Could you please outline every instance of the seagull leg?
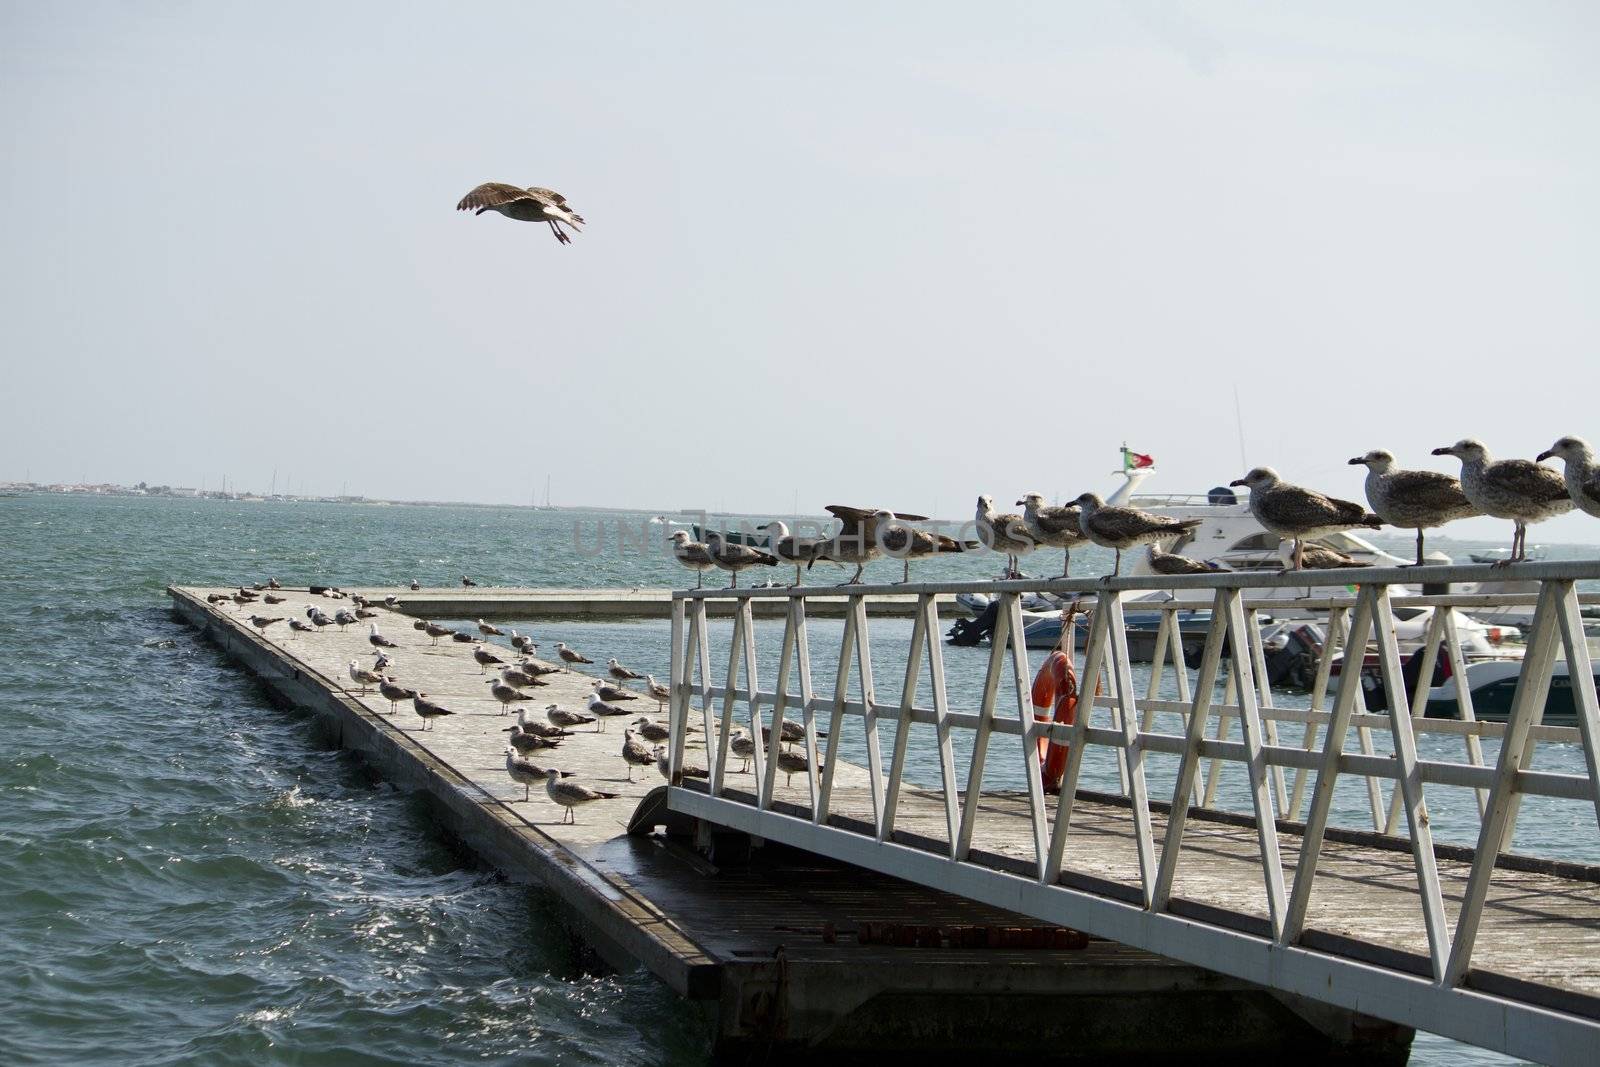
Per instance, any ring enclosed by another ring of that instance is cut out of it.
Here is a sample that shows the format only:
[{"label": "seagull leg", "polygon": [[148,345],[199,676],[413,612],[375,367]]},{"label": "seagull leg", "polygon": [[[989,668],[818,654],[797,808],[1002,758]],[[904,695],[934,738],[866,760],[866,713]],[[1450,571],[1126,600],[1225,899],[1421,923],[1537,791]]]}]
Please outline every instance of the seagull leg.
[{"label": "seagull leg", "polygon": [[737,571],[731,572],[730,584],[728,588],[737,588]]},{"label": "seagull leg", "polygon": [[1416,554],[1416,565],[1420,566],[1424,565],[1424,530],[1420,526],[1417,531]]},{"label": "seagull leg", "polygon": [[1293,569],[1297,571],[1301,570],[1303,566],[1303,541],[1297,538],[1295,542],[1295,549],[1293,559]]},{"label": "seagull leg", "polygon": [[901,584],[905,584],[909,582],[909,557],[903,560],[903,576]]},{"label": "seagull leg", "polygon": [[1064,560],[1062,576],[1064,578],[1069,577],[1070,561],[1070,548],[1064,550]]}]

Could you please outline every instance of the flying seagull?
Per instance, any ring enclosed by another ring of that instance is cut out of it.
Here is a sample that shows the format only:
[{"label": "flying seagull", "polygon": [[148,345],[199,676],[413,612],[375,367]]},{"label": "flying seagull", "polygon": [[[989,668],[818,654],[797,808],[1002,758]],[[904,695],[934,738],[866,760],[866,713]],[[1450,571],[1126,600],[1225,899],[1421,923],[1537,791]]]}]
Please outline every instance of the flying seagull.
[{"label": "flying seagull", "polygon": [[1465,438],[1452,445],[1434,449],[1432,455],[1455,455],[1462,463],[1461,483],[1466,496],[1484,514],[1515,522],[1511,557],[1494,565],[1499,566],[1525,559],[1526,526],[1569,511],[1573,504],[1563,477],[1553,470],[1524,459],[1494,460],[1481,441]]},{"label": "flying seagull", "polygon": [[1394,456],[1386,450],[1376,449],[1349,460],[1349,465],[1366,465],[1365,493],[1372,509],[1385,523],[1400,528],[1413,528],[1417,530],[1415,566],[1424,564],[1424,530],[1476,514],[1477,510],[1465,494],[1458,478],[1435,471],[1396,469]]},{"label": "flying seagull", "polygon": [[1281,538],[1295,540],[1296,548],[1291,569],[1300,570],[1303,562],[1303,546],[1306,541],[1332,533],[1358,527],[1380,528],[1384,521],[1358,503],[1334,498],[1313,490],[1282,481],[1276,471],[1269,467],[1256,467],[1241,478],[1230,482],[1230,486],[1244,486],[1250,489],[1249,510],[1261,525]]},{"label": "flying seagull", "polygon": [[1120,573],[1120,556],[1123,551],[1141,545],[1187,535],[1202,523],[1200,519],[1176,520],[1132,507],[1106,505],[1096,493],[1085,492],[1074,501],[1080,512],[1080,528],[1088,539],[1098,545],[1115,549],[1116,554],[1113,575]]},{"label": "flying seagull", "polygon": [[547,223],[558,241],[569,245],[570,239],[562,229],[562,223],[580,232],[585,219],[569,208],[565,197],[547,188],[536,187],[520,188],[507,183],[488,182],[475,187],[457,204],[457,211],[473,211],[477,216],[489,211],[496,211],[514,220]]}]

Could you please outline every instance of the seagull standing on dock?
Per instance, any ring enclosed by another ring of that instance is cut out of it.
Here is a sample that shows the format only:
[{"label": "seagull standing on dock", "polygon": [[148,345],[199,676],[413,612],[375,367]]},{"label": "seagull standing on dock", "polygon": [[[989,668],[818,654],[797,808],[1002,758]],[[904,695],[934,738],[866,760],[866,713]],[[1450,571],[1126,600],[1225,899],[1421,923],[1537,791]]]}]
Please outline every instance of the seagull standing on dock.
[{"label": "seagull standing on dock", "polygon": [[433,645],[437,645],[440,637],[451,636],[454,632],[452,628],[428,621],[423,628],[430,638]]},{"label": "seagull standing on dock", "polygon": [[283,617],[265,617],[252,614],[249,618],[251,625],[264,633],[268,626],[280,621],[283,621]]},{"label": "seagull standing on dock", "polygon": [[453,712],[428,699],[426,693],[418,692],[412,699],[414,709],[417,715],[423,718],[425,730],[432,728],[432,721],[437,718],[454,714]]},{"label": "seagull standing on dock", "polygon": [[354,613],[345,609],[338,609],[334,617],[335,621],[342,633],[347,625],[360,621]]},{"label": "seagull standing on dock", "polygon": [[1349,465],[1366,465],[1365,493],[1372,510],[1388,525],[1416,529],[1416,566],[1424,565],[1424,530],[1479,513],[1466,495],[1458,478],[1435,471],[1396,469],[1394,456],[1386,450],[1376,449],[1349,460]]},{"label": "seagull standing on dock", "polygon": [[502,668],[500,674],[501,680],[517,688],[549,686],[548,682],[543,681],[537,674],[527,671],[520,665],[510,665]]},{"label": "seagull standing on dock", "polygon": [[559,657],[565,662],[572,664],[593,664],[593,660],[586,657],[562,642],[557,642],[556,647]]},{"label": "seagull standing on dock", "polygon": [[573,735],[570,730],[557,725],[553,725],[530,718],[525,708],[518,711],[514,725],[515,730],[556,743]]},{"label": "seagull standing on dock", "polygon": [[1079,508],[1075,505],[1051,506],[1045,504],[1043,494],[1036,492],[1028,492],[1016,503],[1024,507],[1023,520],[1028,534],[1040,545],[1063,548],[1064,552],[1063,578],[1069,576],[1071,548],[1088,540],[1082,531]]},{"label": "seagull standing on dock", "polygon": [[526,653],[531,648],[536,648],[531,637],[519,634],[515,628],[510,629],[510,641],[511,645],[516,651]]},{"label": "seagull standing on dock", "polygon": [[607,660],[608,674],[617,681],[624,682],[634,680],[642,680],[644,676],[620,664],[618,660],[614,657]]},{"label": "seagull standing on dock", "polygon": [[551,704],[546,707],[546,718],[557,727],[570,729],[578,726],[598,723],[597,716],[561,708],[558,704]]},{"label": "seagull standing on dock", "polygon": [[522,692],[498,678],[494,678],[485,680],[485,684],[491,685],[491,694],[502,706],[502,715],[509,711],[509,705],[516,702],[533,700],[532,696]]},{"label": "seagull standing on dock", "polygon": [[755,565],[774,566],[778,564],[778,559],[769,553],[746,545],[733,543],[717,532],[708,530],[706,544],[715,566],[730,573],[730,588],[737,588],[737,576],[739,572]]},{"label": "seagull standing on dock", "polygon": [[671,539],[675,559],[682,566],[695,572],[697,576],[696,588],[702,588],[704,573],[715,566],[709,547],[701,542],[691,541],[689,532],[680,530],[673,533]]},{"label": "seagull standing on dock", "polygon": [[1540,462],[1548,458],[1561,458],[1565,465],[1564,481],[1569,497],[1575,506],[1591,516],[1600,517],[1600,469],[1589,445],[1584,439],[1572,436],[1563,436],[1553,446],[1535,457]]},{"label": "seagull standing on dock", "polygon": [[[671,778],[668,750],[663,746],[658,745],[655,749],[657,767],[661,775],[670,782]],[[690,765],[686,763],[680,768],[682,777],[704,779],[709,777],[708,771],[704,768]]]},{"label": "seagull standing on dock", "polygon": [[476,216],[494,210],[515,221],[546,222],[560,244],[571,244],[570,239],[562,228],[563,224],[580,233],[584,219],[569,207],[565,197],[555,191],[541,187],[520,188],[508,183],[486,182],[472,189],[457,205],[457,211],[473,211]]},{"label": "seagull standing on dock", "polygon": [[646,678],[648,695],[658,703],[658,711],[664,708],[671,698],[671,693],[669,687],[657,682],[652,675],[647,674]]},{"label": "seagull standing on dock", "polygon": [[383,680],[381,675],[373,671],[362,668],[357,660],[350,660],[348,666],[348,671],[350,678],[361,687],[359,692],[364,693],[368,691],[370,687],[380,684]]},{"label": "seagull standing on dock", "polygon": [[1132,507],[1106,505],[1096,493],[1085,492],[1073,502],[1079,509],[1081,530],[1089,541],[1101,546],[1111,548],[1116,552],[1113,575],[1120,574],[1120,559],[1122,552],[1138,546],[1186,536],[1201,524],[1200,519],[1182,520],[1173,519]]},{"label": "seagull standing on dock", "polygon": [[587,704],[588,711],[599,720],[598,732],[604,732],[604,720],[609,717],[625,716],[633,713],[625,709],[602,700],[597,693],[590,693]]},{"label": "seagull standing on dock", "polygon": [[480,673],[486,671],[489,666],[499,664],[503,665],[505,661],[496,655],[483,645],[476,645],[473,649],[473,657],[480,665]]},{"label": "seagull standing on dock", "polygon": [[748,770],[750,762],[754,755],[756,746],[752,737],[741,729],[732,732],[729,738],[729,746],[731,753],[743,761],[741,766],[740,773],[744,773]]},{"label": "seagull standing on dock", "polygon": [[505,631],[497,627],[487,623],[481,618],[476,620],[478,631],[485,636],[503,636]]},{"label": "seagull standing on dock", "polygon": [[1461,485],[1468,499],[1484,514],[1515,522],[1511,557],[1492,565],[1503,566],[1525,559],[1526,526],[1569,511],[1573,503],[1563,478],[1553,470],[1524,459],[1494,460],[1482,443],[1474,438],[1465,438],[1450,446],[1433,449],[1433,455],[1455,455],[1462,463]]},{"label": "seagull standing on dock", "polygon": [[633,727],[638,734],[647,741],[658,744],[664,743],[670,738],[670,731],[668,725],[654,721],[645,715],[634,720]]},{"label": "seagull standing on dock", "polygon": [[655,764],[655,758],[653,750],[634,737],[632,730],[626,730],[622,747],[622,755],[625,762],[628,766],[628,781],[633,782],[632,771],[635,766],[642,767],[647,767]]},{"label": "seagull standing on dock", "polygon": [[595,790],[576,783],[561,780],[561,772],[553,768],[545,768],[547,794],[551,800],[567,809],[562,820],[575,823],[574,809],[581,805],[604,799],[613,799],[620,794]]},{"label": "seagull standing on dock", "polygon": [[638,699],[638,695],[629,690],[611,685],[601,680],[597,679],[593,682],[592,687],[596,693],[602,700],[610,702],[624,702]]},{"label": "seagull standing on dock", "polygon": [[1282,538],[1295,540],[1296,548],[1291,569],[1300,570],[1303,560],[1303,547],[1306,541],[1333,533],[1360,527],[1376,529],[1382,526],[1383,520],[1358,503],[1331,497],[1307,488],[1282,481],[1276,471],[1269,467],[1256,467],[1241,478],[1230,482],[1231,487],[1245,486],[1251,490],[1248,505],[1250,512],[1263,527]]},{"label": "seagull standing on dock", "polygon": [[310,624],[302,622],[298,619],[292,618],[288,620],[291,631],[298,633],[303,632],[314,632],[315,628]]},{"label": "seagull standing on dock", "polygon": [[993,551],[1004,553],[1007,557],[1006,579],[1020,578],[1019,558],[1033,551],[1039,546],[1029,533],[1023,516],[1015,513],[996,513],[993,498],[983,494],[978,499],[975,516],[977,531],[984,545]]},{"label": "seagull standing on dock", "polygon": [[376,623],[371,623],[368,641],[375,648],[399,648],[398,644],[382,635]]},{"label": "seagull standing on dock", "polygon": [[514,746],[507,745],[505,763],[507,772],[514,782],[525,786],[524,802],[531,800],[531,785],[543,782],[549,772],[553,771],[558,777],[569,776],[567,772],[546,768],[527,759],[518,753]]},{"label": "seagull standing on dock", "polygon": [[378,683],[379,693],[390,703],[391,713],[395,711],[400,700],[412,700],[418,695],[416,691],[402,686],[395,682],[392,677],[384,676]]}]

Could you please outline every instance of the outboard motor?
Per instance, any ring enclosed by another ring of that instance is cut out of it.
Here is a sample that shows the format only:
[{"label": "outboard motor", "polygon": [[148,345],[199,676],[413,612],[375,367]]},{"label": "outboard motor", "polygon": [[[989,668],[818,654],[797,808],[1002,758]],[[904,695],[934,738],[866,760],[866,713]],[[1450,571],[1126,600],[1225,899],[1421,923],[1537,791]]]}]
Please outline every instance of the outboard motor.
[{"label": "outboard motor", "polygon": [[981,614],[971,619],[957,619],[946,635],[948,643],[958,646],[975,646],[991,635],[996,625],[999,611],[999,598],[996,598]]}]

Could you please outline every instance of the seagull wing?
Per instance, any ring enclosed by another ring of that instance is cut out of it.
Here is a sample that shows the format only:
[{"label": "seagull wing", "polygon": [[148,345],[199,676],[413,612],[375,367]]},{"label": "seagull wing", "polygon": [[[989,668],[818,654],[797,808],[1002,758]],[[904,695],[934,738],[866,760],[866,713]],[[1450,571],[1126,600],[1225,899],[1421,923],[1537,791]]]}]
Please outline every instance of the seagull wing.
[{"label": "seagull wing", "polygon": [[522,191],[529,197],[562,209],[577,223],[583,224],[585,220],[581,216],[568,206],[566,198],[553,190],[541,187],[529,187]]},{"label": "seagull wing", "polygon": [[507,183],[493,182],[485,182],[472,190],[457,204],[457,210],[470,210],[481,213],[515,201],[534,199],[528,191]]},{"label": "seagull wing", "polygon": [[1392,477],[1391,484],[1394,490],[1419,505],[1430,509],[1445,510],[1454,508],[1471,509],[1472,505],[1465,496],[1458,478],[1435,471],[1416,470],[1396,472]]},{"label": "seagull wing", "polygon": [[1041,530],[1053,536],[1063,535],[1081,537],[1081,528],[1079,520],[1079,511],[1078,507],[1051,506],[1039,508],[1036,513],[1036,520]]},{"label": "seagull wing", "polygon": [[1492,469],[1492,477],[1502,485],[1521,496],[1538,501],[1553,501],[1568,497],[1563,477],[1552,469],[1528,460],[1514,459],[1497,462]]},{"label": "seagull wing", "polygon": [[1354,502],[1337,499],[1301,486],[1280,483],[1272,492],[1274,507],[1280,507],[1295,516],[1296,521],[1305,521],[1307,526],[1319,523],[1339,523],[1362,524],[1368,512],[1364,506]]},{"label": "seagull wing", "polygon": [[1586,499],[1593,503],[1600,504],[1600,469],[1591,473],[1581,484],[1581,492]]}]

